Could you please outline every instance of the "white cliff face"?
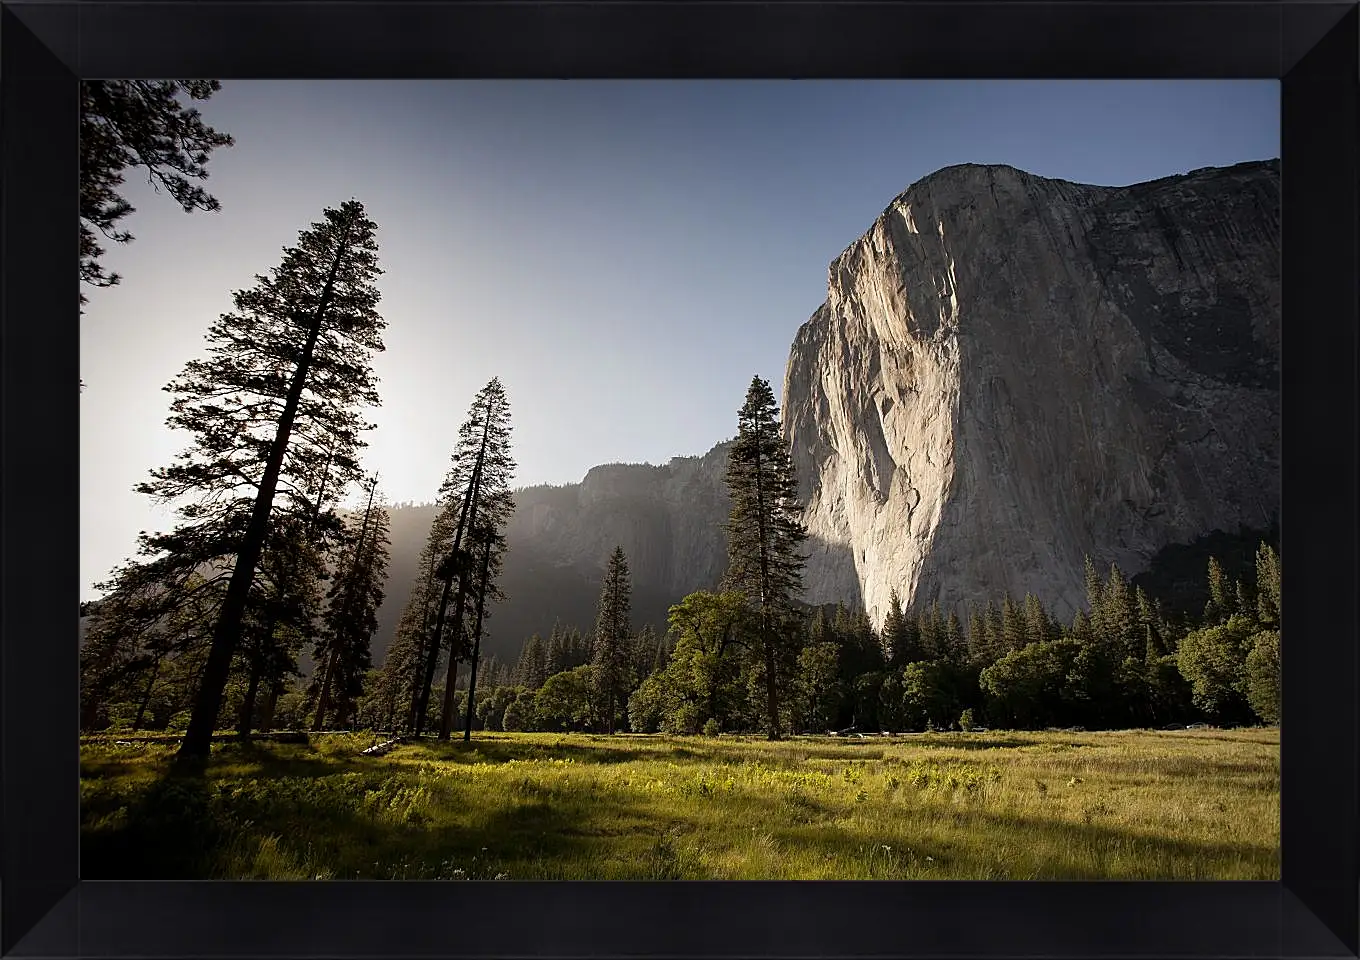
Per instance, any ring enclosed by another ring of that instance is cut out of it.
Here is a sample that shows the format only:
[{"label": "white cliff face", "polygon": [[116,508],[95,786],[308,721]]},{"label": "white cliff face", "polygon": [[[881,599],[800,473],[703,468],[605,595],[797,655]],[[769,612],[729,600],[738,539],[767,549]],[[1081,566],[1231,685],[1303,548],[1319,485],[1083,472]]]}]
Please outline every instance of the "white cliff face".
[{"label": "white cliff face", "polygon": [[783,415],[803,493],[811,538],[807,599],[813,602],[860,599],[880,625],[893,588],[908,602],[963,607],[1007,591],[1017,597],[1032,591],[1065,617],[1084,602],[1083,558],[1137,574],[1160,548],[1209,532],[1270,525],[1279,504],[1279,167],[1272,162],[1209,170],[1125,188],[1094,187],[1038,178],[1007,167],[962,166],[943,169],[909,188],[829,269],[828,300],[797,332],[784,384]]}]

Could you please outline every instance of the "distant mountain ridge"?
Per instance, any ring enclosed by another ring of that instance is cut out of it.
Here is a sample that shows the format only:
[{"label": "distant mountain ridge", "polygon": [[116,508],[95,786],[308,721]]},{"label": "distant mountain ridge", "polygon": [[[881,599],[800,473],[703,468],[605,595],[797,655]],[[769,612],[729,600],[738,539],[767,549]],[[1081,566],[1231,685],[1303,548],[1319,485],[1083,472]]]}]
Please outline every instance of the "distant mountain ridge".
[{"label": "distant mountain ridge", "polygon": [[[628,559],[633,588],[632,607],[635,630],[647,624],[664,633],[668,607],[694,590],[716,586],[725,566],[728,497],[723,479],[731,441],[720,443],[701,456],[676,457],[665,464],[609,464],[592,467],[578,484],[528,486],[514,491],[516,507],[506,531],[508,544],[501,584],[508,600],[494,606],[485,627],[483,649],[503,660],[517,657],[522,642],[535,631],[546,637],[556,620],[588,633],[593,627],[605,563],[614,546],[622,546]],[[373,641],[374,663],[381,663],[417,577],[419,556],[437,509],[432,504],[390,506],[392,548],[386,599],[378,614],[379,628]]]}]

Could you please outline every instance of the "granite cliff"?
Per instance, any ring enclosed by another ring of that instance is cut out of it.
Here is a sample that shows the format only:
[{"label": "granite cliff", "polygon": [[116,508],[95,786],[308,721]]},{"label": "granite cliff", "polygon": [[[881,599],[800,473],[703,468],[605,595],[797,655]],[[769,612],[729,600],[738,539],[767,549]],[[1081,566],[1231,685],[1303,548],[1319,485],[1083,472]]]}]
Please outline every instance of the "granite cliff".
[{"label": "granite cliff", "polygon": [[827,300],[797,332],[789,358],[781,406],[812,534],[807,600],[860,599],[879,623],[894,587],[908,603],[966,604],[981,596],[1035,592],[1065,617],[1083,602],[1083,556],[1137,574],[1160,549],[1213,531],[1268,527],[1278,512],[1280,484],[1279,164],[1267,161],[1201,171],[1127,187],[1102,187],[1045,179],[1003,165],[946,167],[911,186],[829,268]]}]

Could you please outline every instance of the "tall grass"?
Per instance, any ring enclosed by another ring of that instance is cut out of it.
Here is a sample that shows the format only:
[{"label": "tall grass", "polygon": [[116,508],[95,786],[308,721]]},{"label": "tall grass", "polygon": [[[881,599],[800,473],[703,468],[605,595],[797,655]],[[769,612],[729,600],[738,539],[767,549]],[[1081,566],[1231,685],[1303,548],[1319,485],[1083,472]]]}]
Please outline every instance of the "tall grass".
[{"label": "tall grass", "polygon": [[1277,730],[1150,732],[933,734],[870,740],[802,738],[776,743],[756,739],[484,733],[473,744],[417,742],[372,759],[357,754],[372,738],[330,734],[306,744],[223,744],[200,775],[176,775],[169,764],[175,745],[132,739],[82,742],[82,865],[85,878],[706,879],[1273,879],[1279,876],[1279,744]]}]

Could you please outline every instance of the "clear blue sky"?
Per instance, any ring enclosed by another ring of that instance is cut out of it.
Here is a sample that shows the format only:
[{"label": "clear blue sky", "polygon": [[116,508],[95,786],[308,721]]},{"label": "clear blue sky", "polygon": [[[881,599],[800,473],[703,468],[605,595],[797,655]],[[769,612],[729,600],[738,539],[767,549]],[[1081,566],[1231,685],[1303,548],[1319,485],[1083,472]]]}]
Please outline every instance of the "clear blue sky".
[{"label": "clear blue sky", "polygon": [[137,530],[165,527],[171,518],[130,489],[185,444],[163,427],[169,397],[159,389],[201,348],[207,325],[326,207],[357,196],[379,224],[388,351],[377,360],[383,398],[367,457],[391,500],[431,500],[472,396],[492,375],[503,378],[512,406],[520,484],[576,481],[595,463],[661,461],[702,452],[734,432],[735,414],[753,373],[768,378],[778,395],[789,347],[798,327],[824,299],[827,266],[907,185],[941,167],[958,163],[1005,163],[1048,177],[1119,186],[1201,167],[1279,156],[1277,81],[665,81],[228,81],[201,112],[238,142],[212,158],[207,186],[223,204],[220,214],[184,214],[133,176],[125,192],[139,210],[124,221],[137,238],[105,259],[125,280],[116,288],[94,291],[82,325],[82,596],[133,550]]}]

